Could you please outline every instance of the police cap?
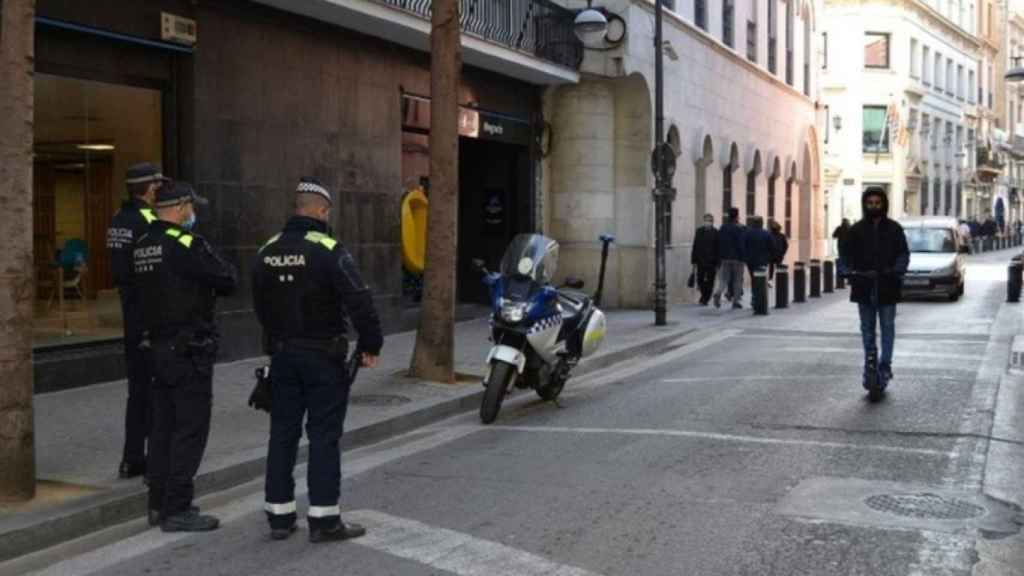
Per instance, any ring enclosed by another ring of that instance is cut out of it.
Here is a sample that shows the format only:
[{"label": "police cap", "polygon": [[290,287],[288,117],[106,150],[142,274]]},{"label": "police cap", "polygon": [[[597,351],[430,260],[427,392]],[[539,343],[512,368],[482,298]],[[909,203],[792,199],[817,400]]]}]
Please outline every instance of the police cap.
[{"label": "police cap", "polygon": [[178,181],[171,185],[164,186],[157,192],[155,206],[159,208],[174,206],[178,204],[189,202],[202,205],[208,204],[208,200],[196,193],[190,184]]},{"label": "police cap", "polygon": [[140,184],[154,182],[169,182],[170,178],[165,177],[158,166],[152,163],[144,162],[129,167],[126,172],[125,184]]}]

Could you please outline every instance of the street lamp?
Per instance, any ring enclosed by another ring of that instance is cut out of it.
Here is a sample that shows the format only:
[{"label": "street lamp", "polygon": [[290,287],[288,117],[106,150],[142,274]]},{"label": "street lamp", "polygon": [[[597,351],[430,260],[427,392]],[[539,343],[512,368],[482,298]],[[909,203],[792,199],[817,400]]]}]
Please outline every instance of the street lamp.
[{"label": "street lamp", "polygon": [[[676,167],[676,152],[665,139],[664,120],[664,106],[663,55],[665,48],[662,38],[662,20],[663,0],[655,0],[655,144],[651,157],[652,170],[655,177],[655,186],[652,194],[655,205],[656,234],[655,291],[655,326],[667,325],[667,293],[666,256],[668,223],[666,219],[677,193],[671,184]],[[607,33],[608,20],[602,10],[593,8],[589,0],[588,7],[577,14],[574,23],[574,30],[578,38],[586,45],[592,45]]]}]

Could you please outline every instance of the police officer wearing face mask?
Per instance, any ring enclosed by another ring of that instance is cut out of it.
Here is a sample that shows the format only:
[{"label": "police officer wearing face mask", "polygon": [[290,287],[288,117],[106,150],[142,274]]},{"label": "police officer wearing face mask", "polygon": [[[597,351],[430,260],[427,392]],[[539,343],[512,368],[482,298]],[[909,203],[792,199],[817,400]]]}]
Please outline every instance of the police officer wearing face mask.
[{"label": "police officer wearing face mask", "polygon": [[152,391],[153,417],[148,465],[149,489],[149,520],[151,525],[160,524],[164,532],[196,532],[216,529],[220,523],[214,517],[200,515],[192,503],[194,488],[193,479],[199,467],[208,437],[211,416],[213,366],[217,350],[218,333],[215,323],[215,299],[235,291],[237,280],[236,269],[220,257],[204,239],[191,231],[196,221],[194,204],[207,202],[197,195],[188,184],[179,182],[159,189],[154,207],[158,218],[137,242],[133,255],[136,283],[146,304],[143,314],[145,328],[152,347],[151,364],[155,378]]},{"label": "police officer wearing face mask", "polygon": [[150,163],[141,163],[127,169],[125,183],[130,197],[113,218],[107,233],[107,247],[110,252],[113,283],[119,290],[124,330],[124,347],[128,386],[128,396],[125,420],[125,439],[122,458],[118,473],[120,478],[125,479],[143,475],[146,469],[146,445],[150,424],[150,407],[149,392],[152,378],[145,354],[142,321],[143,304],[134,283],[132,260],[135,243],[147,230],[156,217],[152,210],[157,191],[170,179],[164,177],[158,167]]},{"label": "police officer wearing face mask", "polygon": [[383,342],[380,324],[371,295],[347,249],[329,234],[328,223],[334,198],[319,182],[304,178],[297,187],[295,215],[287,221],[283,231],[269,240],[258,254],[253,273],[254,306],[265,333],[266,352],[272,356],[270,377],[272,384],[271,432],[268,451],[265,507],[274,540],[285,540],[295,529],[297,516],[293,472],[304,416],[309,440],[308,484],[310,505],[307,514],[310,542],[340,541],[364,535],[362,526],[343,523],[340,516],[340,459],[339,446],[351,383],[345,370],[347,352],[346,327],[350,317],[359,335],[357,347],[362,366],[374,367]]}]

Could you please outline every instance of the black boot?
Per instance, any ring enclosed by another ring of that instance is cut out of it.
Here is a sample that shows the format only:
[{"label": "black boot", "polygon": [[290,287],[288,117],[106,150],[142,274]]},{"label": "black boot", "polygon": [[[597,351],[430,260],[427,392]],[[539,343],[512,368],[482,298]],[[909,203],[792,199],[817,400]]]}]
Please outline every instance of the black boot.
[{"label": "black boot", "polygon": [[348,540],[365,535],[366,530],[363,526],[356,524],[348,524],[341,523],[331,528],[311,528],[309,538],[310,543],[317,543]]},{"label": "black boot", "polygon": [[[157,509],[150,509],[148,512],[148,522],[150,526],[154,527],[160,525],[162,520],[162,514],[161,510]],[[188,511],[198,514],[200,510],[198,506],[191,506]]]},{"label": "black boot", "polygon": [[128,479],[144,475],[146,472],[146,466],[145,462],[139,463],[131,463],[123,460],[119,467],[118,476],[121,479]]},{"label": "black boot", "polygon": [[177,514],[163,520],[161,527],[163,532],[203,532],[215,530],[219,527],[219,520],[212,516],[199,514],[191,509],[185,512]]}]

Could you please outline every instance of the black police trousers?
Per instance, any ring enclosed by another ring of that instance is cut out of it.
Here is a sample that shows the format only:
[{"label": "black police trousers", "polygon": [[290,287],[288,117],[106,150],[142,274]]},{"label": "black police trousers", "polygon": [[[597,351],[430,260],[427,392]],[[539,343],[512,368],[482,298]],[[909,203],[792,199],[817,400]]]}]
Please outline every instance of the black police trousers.
[{"label": "black police trousers", "polygon": [[286,347],[273,356],[271,366],[272,398],[271,425],[265,489],[266,493],[265,510],[272,528],[287,528],[296,521],[293,471],[305,416],[309,446],[308,483],[310,504],[307,519],[310,528],[332,528],[340,522],[339,502],[341,478],[339,443],[347,410],[350,386],[342,358],[331,358],[326,352]]},{"label": "black police trousers", "polygon": [[696,265],[696,284],[700,293],[700,302],[706,304],[711,298],[714,289],[714,285],[717,273],[717,268],[713,266]]},{"label": "black police trousers", "polygon": [[192,351],[172,340],[157,339],[152,342],[152,365],[155,377],[152,395],[153,421],[147,470],[149,479],[149,509],[160,510],[165,518],[187,511],[191,505],[194,494],[194,478],[199,468],[209,435],[212,406],[212,381],[215,350]]},{"label": "black police trousers", "polygon": [[121,297],[122,317],[125,323],[124,332],[124,347],[128,389],[125,417],[125,438],[123,450],[122,461],[134,465],[140,465],[146,462],[146,444],[151,424],[151,406],[150,393],[152,382],[152,375],[148,355],[149,351],[139,347],[143,339],[141,327],[135,325],[138,321],[130,308],[139,302],[131,302],[131,297],[122,290]]}]

